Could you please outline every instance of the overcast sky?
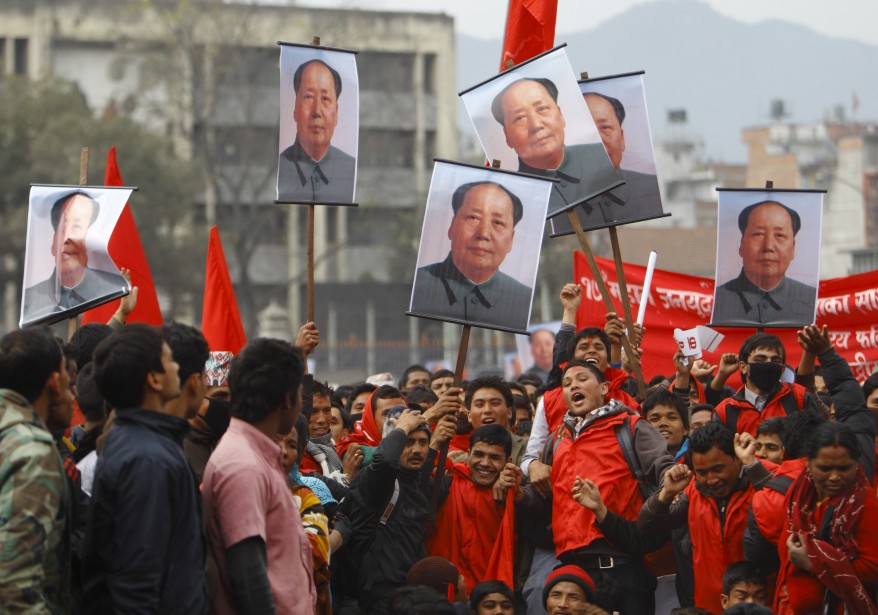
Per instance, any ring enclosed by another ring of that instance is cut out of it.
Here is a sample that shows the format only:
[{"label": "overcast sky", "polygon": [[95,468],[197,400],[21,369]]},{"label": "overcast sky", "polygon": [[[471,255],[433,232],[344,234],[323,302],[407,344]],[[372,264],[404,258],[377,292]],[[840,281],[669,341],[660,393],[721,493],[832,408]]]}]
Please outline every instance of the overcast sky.
[{"label": "overcast sky", "polygon": [[[746,22],[755,22],[770,19],[779,19],[803,25],[825,35],[878,44],[878,0],[704,0],[717,11],[731,18]],[[454,16],[458,31],[467,35],[485,39],[502,39],[508,0],[299,0],[300,5],[339,8],[356,8],[368,10],[391,10],[444,12]],[[637,4],[672,1],[676,0],[559,0],[556,36],[589,29]]]}]

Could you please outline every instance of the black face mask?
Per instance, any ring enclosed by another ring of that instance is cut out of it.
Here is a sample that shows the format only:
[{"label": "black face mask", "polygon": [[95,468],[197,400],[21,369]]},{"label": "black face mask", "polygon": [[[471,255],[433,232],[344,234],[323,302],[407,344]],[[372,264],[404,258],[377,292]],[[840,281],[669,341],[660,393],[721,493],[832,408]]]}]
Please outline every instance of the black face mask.
[{"label": "black face mask", "polygon": [[759,363],[748,363],[748,367],[747,380],[763,391],[770,392],[777,386],[784,369],[782,364],[767,362]]}]

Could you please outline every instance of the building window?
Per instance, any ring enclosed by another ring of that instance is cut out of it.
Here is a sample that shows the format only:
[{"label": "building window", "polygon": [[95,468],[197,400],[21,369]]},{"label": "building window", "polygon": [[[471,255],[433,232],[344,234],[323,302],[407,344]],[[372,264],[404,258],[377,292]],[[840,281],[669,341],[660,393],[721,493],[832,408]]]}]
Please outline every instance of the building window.
[{"label": "building window", "polygon": [[435,74],[436,56],[435,54],[423,54],[423,91],[427,94],[435,94],[436,92],[435,80],[436,76]]},{"label": "building window", "polygon": [[357,64],[360,88],[364,90],[400,92],[411,92],[413,85],[414,54],[371,52],[359,52],[357,60]]},{"label": "building window", "polygon": [[415,145],[415,136],[414,131],[374,129],[361,129],[359,146],[360,158],[360,164],[365,168],[414,168],[413,160]]},{"label": "building window", "polygon": [[433,159],[436,155],[436,131],[425,131],[424,148],[424,166],[428,169],[432,168],[433,163]]},{"label": "building window", "polygon": [[17,38],[14,42],[14,74],[23,76],[27,74],[28,64],[28,40],[24,38]]}]

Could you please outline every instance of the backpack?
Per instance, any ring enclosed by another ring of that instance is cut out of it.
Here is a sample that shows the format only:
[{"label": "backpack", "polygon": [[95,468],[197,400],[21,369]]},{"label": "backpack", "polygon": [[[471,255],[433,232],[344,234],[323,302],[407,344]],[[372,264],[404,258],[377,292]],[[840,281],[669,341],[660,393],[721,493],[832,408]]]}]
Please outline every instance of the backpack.
[{"label": "backpack", "polygon": [[[631,421],[631,416],[627,415],[622,422],[614,426],[615,434],[621,450],[632,475],[636,478],[642,495],[645,501],[659,489],[658,485],[654,485],[648,482],[641,466],[634,447],[633,435],[634,425]],[[547,443],[542,456],[543,463],[551,463],[566,425],[561,424],[555,433],[555,437]]]}]

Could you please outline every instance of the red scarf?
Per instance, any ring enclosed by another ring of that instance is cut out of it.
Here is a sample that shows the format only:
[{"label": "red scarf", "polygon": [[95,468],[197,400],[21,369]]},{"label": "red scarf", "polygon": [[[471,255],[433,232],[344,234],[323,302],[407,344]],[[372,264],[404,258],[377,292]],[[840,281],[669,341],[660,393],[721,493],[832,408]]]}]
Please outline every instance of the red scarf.
[{"label": "red scarf", "polygon": [[858,469],[854,486],[844,494],[834,498],[828,503],[835,506],[831,522],[829,543],[817,538],[820,531],[815,520],[814,512],[818,502],[818,495],[811,476],[808,472],[803,472],[792,485],[786,499],[790,533],[803,532],[806,550],[812,567],[811,573],[834,594],[840,598],[850,615],[878,615],[878,609],[851,565],[851,560],[857,557],[859,549],[853,535],[863,511],[870,486],[862,469]]},{"label": "red scarf", "polygon": [[514,492],[510,489],[504,505],[499,505],[493,498],[492,489],[478,486],[472,481],[469,467],[462,462],[453,466],[453,480],[449,494],[438,511],[435,534],[427,543],[430,555],[443,557],[452,562],[464,576],[469,593],[479,581],[500,580],[513,588],[514,584],[513,564],[515,539],[514,518]]},{"label": "red scarf", "polygon": [[356,443],[376,448],[382,439],[382,434],[379,430],[374,416],[373,399],[375,391],[369,397],[364,408],[361,419],[355,422],[353,432],[341,439],[336,446],[339,458],[343,458],[344,454],[350,445]]}]

